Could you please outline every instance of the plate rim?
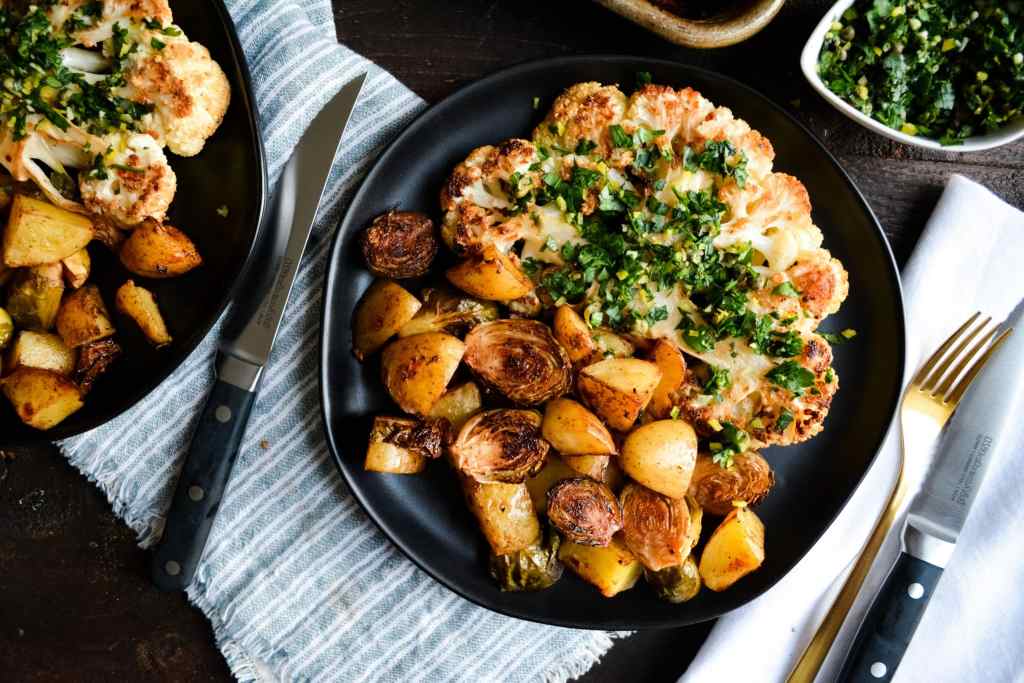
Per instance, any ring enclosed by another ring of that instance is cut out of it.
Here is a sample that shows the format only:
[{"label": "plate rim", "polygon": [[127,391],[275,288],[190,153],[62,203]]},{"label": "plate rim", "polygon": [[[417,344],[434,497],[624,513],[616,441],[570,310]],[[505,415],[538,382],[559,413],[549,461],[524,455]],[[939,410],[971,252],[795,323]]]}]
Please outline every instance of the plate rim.
[{"label": "plate rim", "polygon": [[239,290],[245,275],[253,265],[253,257],[264,233],[264,222],[268,193],[268,172],[259,114],[254,95],[249,67],[233,21],[223,0],[212,0],[213,7],[227,39],[227,46],[233,66],[241,81],[240,92],[232,92],[233,104],[236,100],[242,107],[249,122],[249,144],[254,153],[260,180],[256,203],[255,225],[243,258],[237,260],[237,266],[229,273],[231,284],[223,292],[210,314],[185,339],[178,352],[178,358],[163,371],[138,384],[133,390],[126,392],[117,406],[101,411],[91,419],[74,428],[62,430],[60,424],[50,430],[13,437],[0,437],[0,446],[16,448],[63,441],[89,432],[111,422],[134,408],[183,366],[221,318]]},{"label": "plate rim", "polygon": [[[850,502],[877,460],[880,451],[893,427],[906,373],[906,325],[905,304],[899,270],[887,237],[869,203],[843,167],[818,136],[772,99],[750,86],[720,72],[674,60],[634,55],[599,53],[534,59],[501,68],[458,88],[420,112],[385,148],[375,160],[346,207],[336,227],[325,269],[324,291],[321,303],[319,370],[322,426],[330,454],[348,490],[384,536],[424,573],[460,597],[478,606],[505,616],[541,624],[589,630],[650,630],[682,627],[716,619],[752,602],[771,589],[792,572],[829,530]],[[519,73],[583,63],[615,63],[625,61],[675,68],[681,67],[714,79],[719,79],[762,100],[785,118],[818,146],[870,218],[875,235],[887,259],[889,284],[895,295],[896,315],[899,325],[898,354],[899,362],[895,396],[891,397],[887,426],[878,437],[871,457],[856,483],[842,501],[836,512],[813,541],[779,577],[741,604],[712,616],[697,619],[673,618],[640,624],[626,620],[605,620],[598,624],[572,619],[550,618],[530,614],[525,611],[496,606],[469,594],[448,578],[431,570],[389,527],[366,501],[355,481],[349,476],[328,418],[332,402],[327,391],[327,335],[336,314],[329,307],[341,282],[342,238],[350,228],[350,208],[362,200],[382,165],[407,138],[415,134],[421,121],[450,100],[490,86]]]}]

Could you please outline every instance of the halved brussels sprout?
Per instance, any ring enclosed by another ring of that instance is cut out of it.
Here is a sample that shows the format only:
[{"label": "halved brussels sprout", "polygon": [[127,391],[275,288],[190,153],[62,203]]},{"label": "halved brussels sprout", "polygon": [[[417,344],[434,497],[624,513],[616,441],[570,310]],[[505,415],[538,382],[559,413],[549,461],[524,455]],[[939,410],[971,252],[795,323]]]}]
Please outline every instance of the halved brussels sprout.
[{"label": "halved brussels sprout", "polygon": [[687,557],[681,564],[664,568],[656,571],[645,569],[644,573],[646,581],[660,598],[672,603],[680,603],[690,600],[698,594],[701,586],[701,581],[696,561],[691,557]]},{"label": "halved brussels sprout", "polygon": [[577,477],[558,482],[547,493],[547,514],[550,521],[568,540],[577,544],[603,547],[608,545],[615,533],[622,529],[622,514],[619,504],[611,490],[605,485],[587,477]]},{"label": "halved brussels sprout", "polygon": [[368,269],[378,276],[398,279],[422,276],[428,271],[438,249],[433,222],[426,215],[416,212],[392,210],[377,217],[360,236],[363,253]]},{"label": "halved brussels sprout", "polygon": [[564,394],[568,391],[571,382],[570,361],[563,347],[556,341],[547,325],[533,320],[509,319],[489,322],[478,325],[465,337],[466,349],[464,360],[482,381],[516,403],[523,405],[538,405]]},{"label": "halved brussels sprout", "polygon": [[477,413],[465,423],[450,450],[453,463],[458,470],[479,482],[521,483],[542,468],[550,445],[540,437],[541,415],[535,411],[528,410],[498,409]]},{"label": "halved brussels sprout", "polygon": [[499,314],[497,304],[476,299],[448,288],[426,288],[421,293],[423,304],[419,310],[399,331],[399,336],[404,337],[426,332],[444,332],[458,336],[463,334],[476,325],[483,322],[497,319]]},{"label": "halved brussels sprout", "polygon": [[624,539],[627,545],[640,560],[648,570],[657,571],[679,564],[690,553],[690,540],[688,533],[690,522],[689,509],[685,500],[670,498],[635,483],[625,485],[620,495],[620,502],[622,510]]},{"label": "halved brussels sprout", "polygon": [[0,308],[0,350],[6,348],[13,336],[14,330],[14,324],[10,315],[2,308]]},{"label": "halved brussels sprout", "polygon": [[733,508],[733,501],[743,501],[750,505],[760,502],[767,494],[774,483],[774,475],[768,462],[757,452],[748,451],[733,457],[732,466],[724,467],[714,462],[711,456],[702,453],[697,459],[689,486],[689,492],[704,509],[715,515],[727,515]]},{"label": "halved brussels sprout", "polygon": [[548,588],[561,578],[564,567],[557,557],[561,541],[557,532],[549,527],[544,538],[534,545],[514,553],[502,555],[491,555],[489,563],[490,573],[503,591],[536,591]]}]

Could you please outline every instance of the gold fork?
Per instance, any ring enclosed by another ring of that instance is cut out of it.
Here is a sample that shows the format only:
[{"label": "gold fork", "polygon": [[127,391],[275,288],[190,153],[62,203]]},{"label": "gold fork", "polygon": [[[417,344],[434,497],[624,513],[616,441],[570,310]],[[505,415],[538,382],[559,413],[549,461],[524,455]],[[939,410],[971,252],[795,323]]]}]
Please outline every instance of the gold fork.
[{"label": "gold fork", "polygon": [[[827,655],[908,493],[908,484],[904,474],[904,464],[908,453],[923,456],[960,401],[968,387],[997,348],[1008,336],[1010,330],[1005,330],[996,338],[997,326],[990,327],[992,317],[985,317],[979,325],[975,324],[982,315],[979,311],[973,315],[936,350],[912,379],[903,396],[900,409],[901,453],[896,484],[870,537],[838,596],[788,678],[786,683],[812,683]],[[924,425],[933,429],[922,429]]]}]

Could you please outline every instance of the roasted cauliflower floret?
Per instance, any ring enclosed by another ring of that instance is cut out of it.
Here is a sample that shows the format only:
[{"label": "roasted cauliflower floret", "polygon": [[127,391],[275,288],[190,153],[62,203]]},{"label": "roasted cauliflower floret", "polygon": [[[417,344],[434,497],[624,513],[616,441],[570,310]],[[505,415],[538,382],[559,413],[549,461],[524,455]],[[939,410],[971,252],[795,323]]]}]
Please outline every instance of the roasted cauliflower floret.
[{"label": "roasted cauliflower floret", "polygon": [[652,141],[660,148],[668,147],[678,134],[692,123],[693,117],[700,116],[699,103],[697,112],[692,109],[694,104],[684,91],[677,91],[668,86],[648,84],[630,95],[623,128],[631,134],[639,128],[644,128],[650,131],[663,131]]},{"label": "roasted cauliflower floret", "polygon": [[547,148],[574,152],[582,140],[596,145],[592,151],[604,157],[610,156],[613,148],[609,127],[622,121],[627,105],[627,97],[614,85],[604,86],[596,82],[586,82],[573,85],[556,98],[547,116],[534,130],[533,137],[535,144]]},{"label": "roasted cauliflower floret", "polygon": [[133,134],[121,140],[114,140],[104,158],[104,168],[80,175],[79,187],[85,207],[92,212],[111,219],[122,227],[129,227],[137,224],[147,218],[162,220],[174,197],[176,189],[176,177],[160,146],[152,137],[142,134]]},{"label": "roasted cauliflower floret", "polygon": [[716,107],[695,129],[692,142],[699,147],[708,141],[728,140],[746,155],[748,176],[758,181],[771,172],[774,156],[774,150],[770,142],[756,130],[752,130],[745,120],[735,118],[731,110],[725,107]]},{"label": "roasted cauliflower floret", "polygon": [[127,57],[124,77],[127,85],[115,89],[117,94],[130,100],[152,106],[154,110],[143,118],[143,127],[176,154],[183,156],[194,156],[201,151],[206,141],[220,125],[230,101],[230,87],[226,76],[205,47],[181,37],[175,38],[159,35],[163,48],[143,48],[144,43]]},{"label": "roasted cauliflower floret", "polygon": [[94,47],[112,36],[115,25],[140,24],[144,22],[157,23],[162,27],[169,26],[173,20],[172,12],[167,0],[102,0],[98,2],[91,0],[58,0],[46,11],[50,21],[56,28],[65,29],[76,42],[87,47]]},{"label": "roasted cauliflower floret", "polygon": [[800,302],[807,317],[814,321],[813,328],[824,318],[838,311],[849,292],[848,275],[841,262],[824,249],[819,249],[803,255],[787,270],[787,274],[798,294]]},{"label": "roasted cauliflower floret", "polygon": [[485,244],[491,244],[505,253],[531,229],[530,219],[524,214],[515,212],[517,203],[540,184],[539,172],[531,169],[537,160],[536,149],[528,140],[511,139],[497,146],[486,146],[475,149],[454,171],[442,189],[441,202],[444,218],[441,231],[443,239],[449,247],[461,254],[476,251]]}]

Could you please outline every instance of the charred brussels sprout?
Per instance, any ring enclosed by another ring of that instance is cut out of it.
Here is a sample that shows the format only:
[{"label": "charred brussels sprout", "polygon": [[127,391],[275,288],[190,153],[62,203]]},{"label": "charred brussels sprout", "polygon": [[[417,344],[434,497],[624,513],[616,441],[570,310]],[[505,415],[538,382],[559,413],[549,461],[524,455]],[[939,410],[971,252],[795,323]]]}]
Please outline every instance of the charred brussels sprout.
[{"label": "charred brussels sprout", "polygon": [[427,272],[437,252],[438,246],[433,223],[428,217],[420,213],[403,211],[390,211],[375,219],[371,225],[361,234],[361,244],[365,260],[370,271],[379,276],[397,279],[421,276]]},{"label": "charred brussels sprout", "polygon": [[521,483],[542,468],[550,446],[540,435],[541,417],[536,411],[528,410],[496,409],[477,413],[465,423],[450,450],[454,464],[459,471],[480,482]]},{"label": "charred brussels sprout", "polygon": [[622,528],[622,514],[619,504],[611,490],[603,484],[587,477],[578,477],[561,481],[549,489],[547,496],[547,514],[551,523],[571,541],[578,544],[603,547],[607,546],[616,532]]},{"label": "charred brussels sprout", "polygon": [[627,545],[640,559],[646,568],[657,571],[676,565],[689,554],[691,546],[689,534],[690,520],[689,508],[685,500],[670,498],[635,483],[625,485],[620,495],[623,518],[624,539]]},{"label": "charred brussels sprout", "polygon": [[490,573],[503,591],[536,591],[548,588],[561,578],[563,566],[558,559],[558,553],[561,541],[559,536],[554,530],[549,528],[544,539],[529,547],[520,551],[504,555],[492,555],[489,562]]},{"label": "charred brussels sprout", "polygon": [[645,569],[645,579],[660,599],[673,603],[679,603],[688,601],[697,595],[701,586],[701,582],[697,565],[692,557],[687,557],[681,564],[654,571]]},{"label": "charred brussels sprout", "polygon": [[523,405],[538,405],[568,392],[571,379],[571,366],[567,353],[553,336],[549,327],[541,322],[519,319],[508,319],[484,323],[474,328],[466,337],[466,351],[464,360],[482,381],[516,403]]},{"label": "charred brussels sprout", "polygon": [[726,515],[732,510],[734,501],[742,501],[750,505],[755,505],[765,497],[774,484],[774,477],[770,466],[764,458],[756,452],[749,451],[733,457],[731,466],[723,467],[713,461],[712,457],[705,455],[698,456],[689,487],[689,493],[708,512],[717,515]]},{"label": "charred brussels sprout", "polygon": [[424,303],[417,313],[399,331],[399,336],[404,337],[426,332],[444,332],[455,335],[461,335],[480,323],[497,319],[498,315],[498,307],[495,303],[482,301],[446,288],[427,288],[420,293]]}]

